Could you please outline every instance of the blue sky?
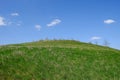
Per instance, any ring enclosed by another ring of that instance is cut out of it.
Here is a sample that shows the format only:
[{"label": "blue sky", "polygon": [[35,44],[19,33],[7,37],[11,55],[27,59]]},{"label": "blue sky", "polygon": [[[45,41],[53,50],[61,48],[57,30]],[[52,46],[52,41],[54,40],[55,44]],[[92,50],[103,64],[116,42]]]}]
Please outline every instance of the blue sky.
[{"label": "blue sky", "polygon": [[34,41],[47,38],[50,39],[55,39],[53,38],[60,39],[72,39],[79,40],[83,42],[90,42],[95,43],[97,40],[98,44],[103,45],[105,40],[109,42],[111,47],[115,48],[120,49],[120,9],[120,0],[0,0],[0,44],[6,44],[21,43],[25,42]]}]

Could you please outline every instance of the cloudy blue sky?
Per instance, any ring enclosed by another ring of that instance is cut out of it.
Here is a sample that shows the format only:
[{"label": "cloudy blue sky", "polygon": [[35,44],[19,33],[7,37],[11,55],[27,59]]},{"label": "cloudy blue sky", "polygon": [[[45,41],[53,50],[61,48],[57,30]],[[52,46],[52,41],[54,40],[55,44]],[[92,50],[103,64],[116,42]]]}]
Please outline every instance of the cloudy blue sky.
[{"label": "cloudy blue sky", "polygon": [[21,43],[25,42],[34,41],[47,38],[50,39],[55,39],[53,38],[60,39],[73,39],[78,40],[84,42],[90,42],[94,43],[97,41],[98,44],[103,45],[105,40],[109,42],[111,47],[115,48],[120,49],[120,0],[0,0],[0,44],[6,44]]}]

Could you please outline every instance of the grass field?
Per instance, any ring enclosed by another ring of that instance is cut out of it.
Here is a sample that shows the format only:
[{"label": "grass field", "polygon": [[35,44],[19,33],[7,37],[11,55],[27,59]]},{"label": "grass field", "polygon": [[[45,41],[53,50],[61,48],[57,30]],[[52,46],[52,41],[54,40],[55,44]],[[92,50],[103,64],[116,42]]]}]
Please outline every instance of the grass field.
[{"label": "grass field", "polygon": [[120,80],[120,51],[112,48],[95,45],[81,42],[72,40],[42,40],[44,41],[40,41],[28,43],[18,44],[2,46],[0,48],[0,80]]}]

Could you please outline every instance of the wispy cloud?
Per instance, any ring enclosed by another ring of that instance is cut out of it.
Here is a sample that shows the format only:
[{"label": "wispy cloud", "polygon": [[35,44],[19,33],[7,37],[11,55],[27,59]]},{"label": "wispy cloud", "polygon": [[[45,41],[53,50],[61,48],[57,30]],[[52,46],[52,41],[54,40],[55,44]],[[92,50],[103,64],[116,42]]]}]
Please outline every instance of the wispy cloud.
[{"label": "wispy cloud", "polygon": [[5,20],[4,18],[0,16],[0,26],[5,26],[6,25]]},{"label": "wispy cloud", "polygon": [[20,26],[24,23],[21,21],[14,21],[10,20],[12,21],[7,21],[7,26]]},{"label": "wispy cloud", "polygon": [[19,16],[19,13],[11,13],[11,16]]},{"label": "wispy cloud", "polygon": [[90,38],[92,39],[90,40],[97,40],[101,39],[101,37],[95,36],[94,36]]},{"label": "wispy cloud", "polygon": [[38,31],[39,30],[42,28],[40,25],[35,25],[35,27]]},{"label": "wispy cloud", "polygon": [[114,19],[108,19],[103,21],[105,22],[103,23],[107,24],[111,24],[117,21],[113,20]]},{"label": "wispy cloud", "polygon": [[60,19],[54,19],[53,21],[46,25],[49,27],[55,26],[56,25],[62,22],[61,21]]},{"label": "wispy cloud", "polygon": [[21,21],[20,21],[16,22],[17,27],[18,26],[21,26],[23,22]]},{"label": "wispy cloud", "polygon": [[18,26],[21,26],[21,24],[19,23],[15,24]]}]

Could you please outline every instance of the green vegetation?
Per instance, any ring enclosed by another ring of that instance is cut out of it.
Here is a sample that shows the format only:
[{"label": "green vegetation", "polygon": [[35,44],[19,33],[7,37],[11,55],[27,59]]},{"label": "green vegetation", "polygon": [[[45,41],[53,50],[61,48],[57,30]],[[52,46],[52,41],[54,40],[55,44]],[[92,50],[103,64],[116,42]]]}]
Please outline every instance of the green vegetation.
[{"label": "green vegetation", "polygon": [[42,41],[32,42],[30,43],[18,44],[2,46],[0,48],[0,80],[120,80],[120,51],[107,47],[100,46],[86,43],[78,42],[80,41],[66,40],[44,40]]}]

